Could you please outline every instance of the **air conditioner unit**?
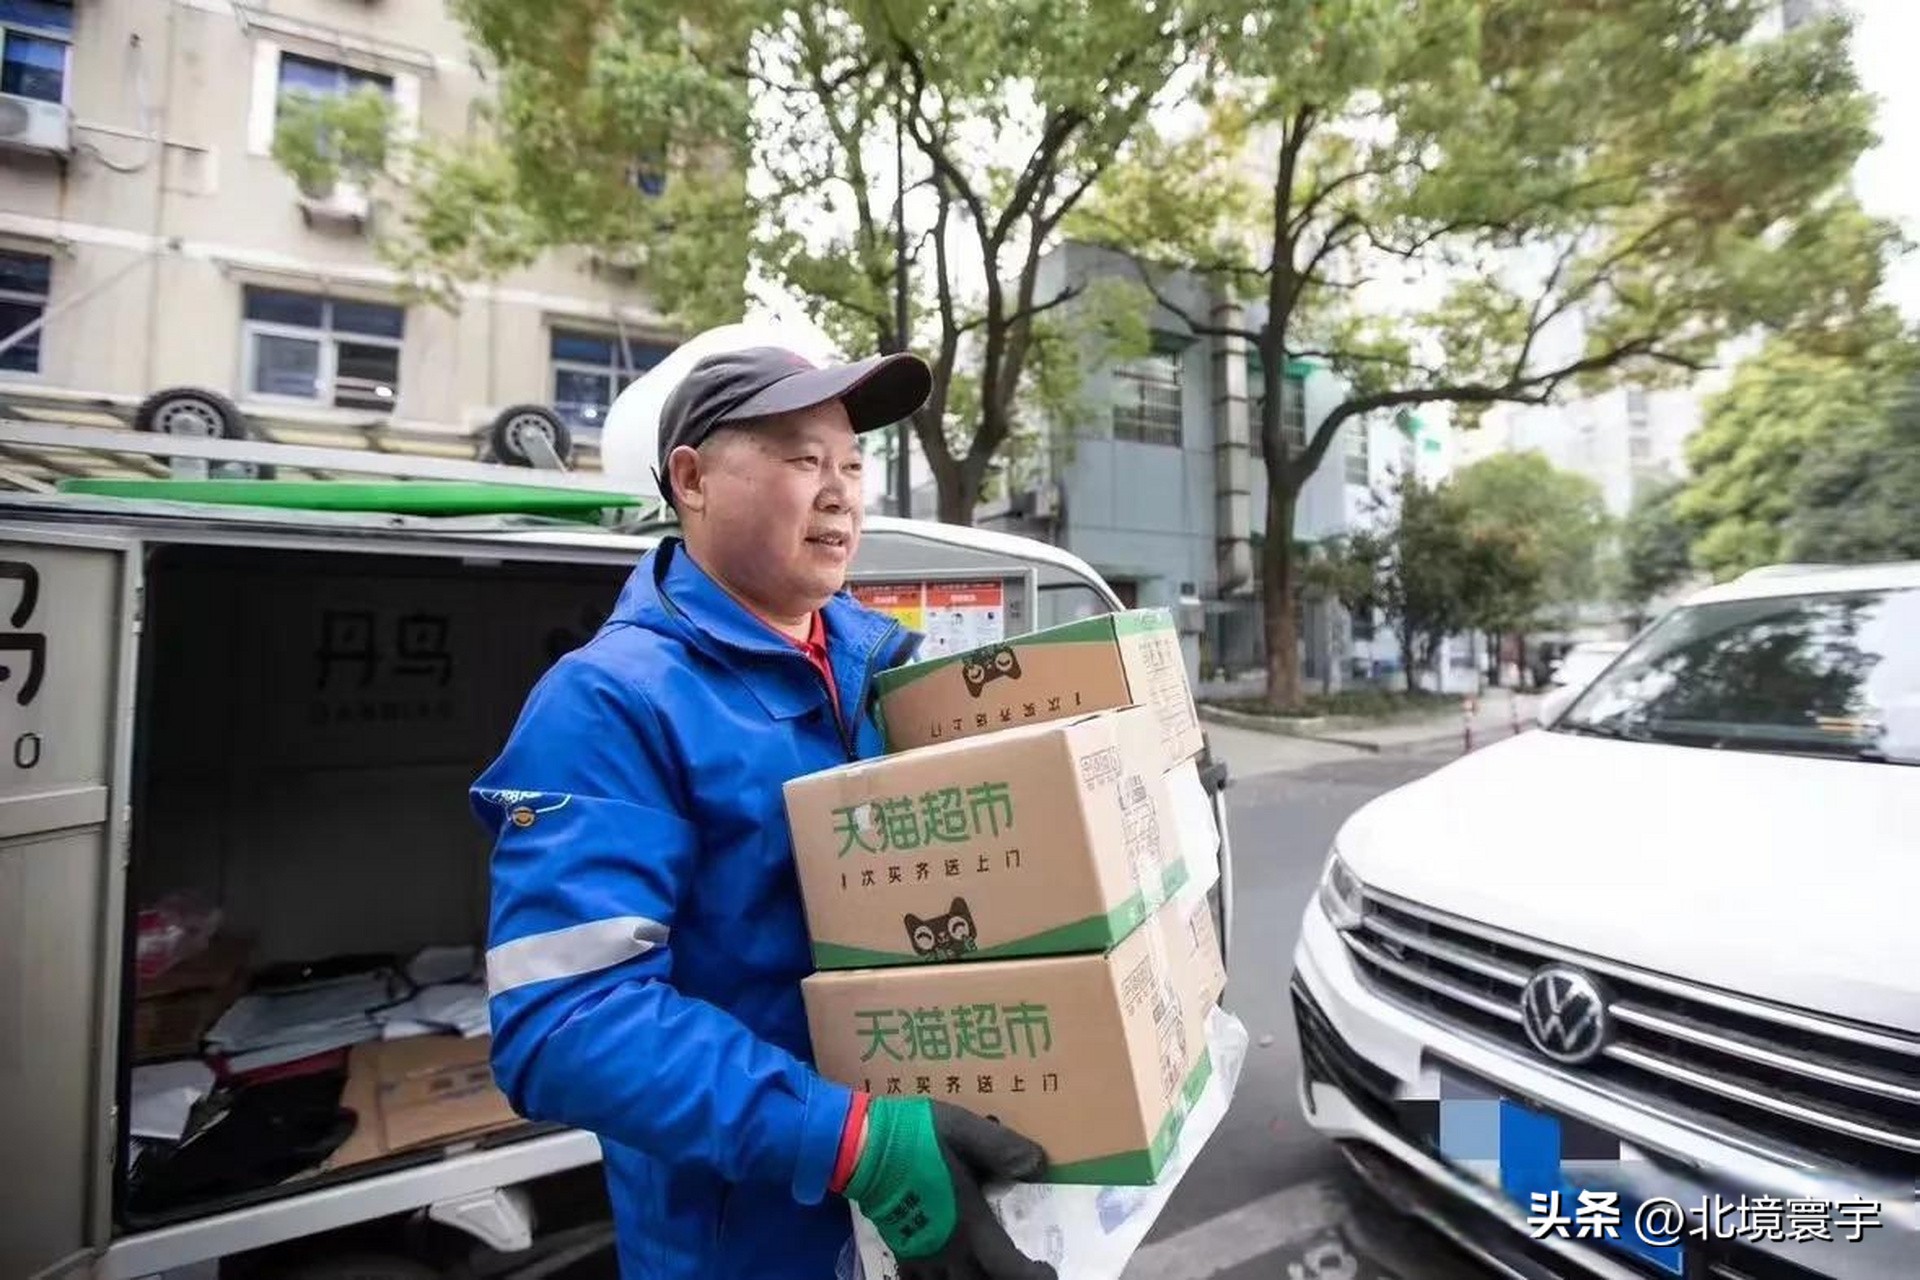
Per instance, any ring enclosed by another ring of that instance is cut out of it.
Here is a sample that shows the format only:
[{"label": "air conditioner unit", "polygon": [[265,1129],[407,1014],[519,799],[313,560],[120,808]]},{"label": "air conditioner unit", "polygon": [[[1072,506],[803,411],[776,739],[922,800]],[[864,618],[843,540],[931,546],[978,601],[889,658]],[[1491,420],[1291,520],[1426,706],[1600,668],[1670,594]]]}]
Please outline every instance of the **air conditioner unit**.
[{"label": "air conditioner unit", "polygon": [[325,194],[317,195],[302,192],[298,198],[303,215],[310,225],[318,223],[342,226],[357,230],[365,226],[371,216],[371,202],[365,191],[350,183],[340,182]]},{"label": "air conditioner unit", "polygon": [[9,94],[0,94],[0,148],[43,154],[66,156],[72,152],[70,112],[64,104]]},{"label": "air conditioner unit", "polygon": [[615,249],[595,248],[588,251],[590,270],[597,276],[615,281],[631,283],[637,280],[646,262],[647,254],[645,247],[637,245],[624,245]]}]

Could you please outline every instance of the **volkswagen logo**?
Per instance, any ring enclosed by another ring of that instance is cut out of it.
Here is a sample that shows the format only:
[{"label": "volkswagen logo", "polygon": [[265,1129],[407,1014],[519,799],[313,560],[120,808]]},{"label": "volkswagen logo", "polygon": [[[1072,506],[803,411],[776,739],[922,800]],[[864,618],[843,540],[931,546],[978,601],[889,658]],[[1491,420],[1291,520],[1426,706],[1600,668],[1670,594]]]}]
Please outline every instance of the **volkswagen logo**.
[{"label": "volkswagen logo", "polygon": [[1521,993],[1520,1006],[1523,1026],[1530,1041],[1540,1052],[1561,1063],[1576,1065],[1587,1063],[1599,1055],[1609,1039],[1610,1022],[1604,997],[1595,980],[1580,970],[1564,966],[1549,966],[1534,973]]}]

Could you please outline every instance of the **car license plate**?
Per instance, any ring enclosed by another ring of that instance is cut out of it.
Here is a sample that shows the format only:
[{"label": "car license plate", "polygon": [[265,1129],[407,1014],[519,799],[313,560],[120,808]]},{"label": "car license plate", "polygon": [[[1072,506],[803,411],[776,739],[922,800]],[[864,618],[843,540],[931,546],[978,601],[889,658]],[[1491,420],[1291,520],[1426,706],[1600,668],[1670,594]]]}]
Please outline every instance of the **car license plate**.
[{"label": "car license plate", "polygon": [[1423,1137],[1432,1153],[1493,1189],[1527,1215],[1532,1235],[1600,1244],[1680,1280],[1690,1277],[1684,1237],[1686,1224],[1655,1223],[1655,1214],[1620,1192],[1622,1161],[1639,1159],[1619,1138],[1579,1120],[1512,1096],[1470,1076],[1443,1069],[1438,1103],[1424,1106]]}]

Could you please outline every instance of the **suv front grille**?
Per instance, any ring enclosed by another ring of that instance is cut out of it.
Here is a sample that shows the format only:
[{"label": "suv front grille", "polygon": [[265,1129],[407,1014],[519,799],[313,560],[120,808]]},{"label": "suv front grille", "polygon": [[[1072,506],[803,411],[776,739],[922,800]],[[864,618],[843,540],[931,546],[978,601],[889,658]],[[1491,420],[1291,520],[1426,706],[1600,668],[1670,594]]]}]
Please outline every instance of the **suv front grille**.
[{"label": "suv front grille", "polygon": [[1920,1038],[1768,1004],[1572,953],[1460,919],[1368,889],[1361,925],[1341,935],[1361,974],[1375,989],[1442,1023],[1492,1038],[1553,1066],[1533,1048],[1522,1026],[1519,994],[1536,969],[1557,962],[1585,969],[1601,984],[1615,1031],[1600,1058],[1567,1070],[1596,1087],[1737,1142],[1814,1167],[1835,1163],[1880,1173],[1920,1174]]}]

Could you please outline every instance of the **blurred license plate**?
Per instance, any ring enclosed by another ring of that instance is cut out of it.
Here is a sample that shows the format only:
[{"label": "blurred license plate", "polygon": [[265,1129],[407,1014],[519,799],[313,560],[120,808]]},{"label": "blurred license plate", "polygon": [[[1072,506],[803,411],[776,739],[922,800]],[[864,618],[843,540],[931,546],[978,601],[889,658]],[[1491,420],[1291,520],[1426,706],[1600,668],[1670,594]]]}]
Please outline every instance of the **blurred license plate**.
[{"label": "blurred license plate", "polygon": [[1425,1115],[1422,1136],[1432,1153],[1501,1194],[1526,1215],[1534,1238],[1558,1237],[1601,1246],[1633,1258],[1663,1274],[1687,1280],[1686,1221],[1671,1221],[1667,1203],[1644,1207],[1619,1192],[1621,1161],[1634,1158],[1618,1137],[1574,1118],[1514,1097],[1468,1075],[1442,1069],[1440,1101],[1420,1106]]}]

